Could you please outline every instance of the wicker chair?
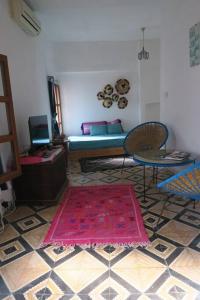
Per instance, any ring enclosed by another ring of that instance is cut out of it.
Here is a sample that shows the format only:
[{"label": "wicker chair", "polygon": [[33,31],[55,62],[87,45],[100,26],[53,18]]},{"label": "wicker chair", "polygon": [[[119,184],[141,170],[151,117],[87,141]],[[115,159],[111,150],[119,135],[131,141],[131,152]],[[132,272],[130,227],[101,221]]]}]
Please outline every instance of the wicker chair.
[{"label": "wicker chair", "polygon": [[132,156],[134,160],[134,153],[135,155],[138,151],[147,150],[154,150],[159,149],[165,145],[168,137],[168,131],[167,127],[163,124],[159,122],[153,121],[150,122],[142,123],[130,131],[127,135],[124,141],[123,145],[125,154],[123,162],[122,169],[123,170],[124,165],[126,156]]},{"label": "wicker chair", "polygon": [[198,162],[174,175],[173,176],[158,184],[158,187],[163,189],[167,191],[172,194],[174,194],[185,197],[195,200],[200,200],[200,162]]},{"label": "wicker chair", "polygon": [[195,200],[200,200],[200,162],[198,162],[174,175],[167,179],[157,185],[157,187],[166,191],[169,193],[163,204],[159,218],[157,224],[158,225],[160,219],[166,206],[166,204],[171,195],[176,195],[194,200],[194,209],[195,207]]}]

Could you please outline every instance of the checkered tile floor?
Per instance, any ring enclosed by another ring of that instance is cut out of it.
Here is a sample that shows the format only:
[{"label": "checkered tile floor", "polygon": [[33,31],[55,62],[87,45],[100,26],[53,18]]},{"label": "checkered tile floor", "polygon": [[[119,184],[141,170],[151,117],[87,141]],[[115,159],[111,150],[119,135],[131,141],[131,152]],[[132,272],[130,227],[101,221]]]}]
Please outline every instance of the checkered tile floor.
[{"label": "checkered tile floor", "polygon": [[[151,243],[148,247],[144,248],[139,247],[134,249],[115,248],[110,246],[97,250],[89,249],[84,250],[79,247],[68,249],[50,246],[39,248],[57,207],[21,206],[13,213],[6,217],[6,227],[4,233],[0,235],[0,299],[10,300],[15,299],[38,299],[42,300],[67,299],[76,300],[80,299],[87,300],[91,299],[98,300],[131,300],[138,299],[142,300],[151,299],[200,299],[200,204],[194,210],[191,201],[174,197],[170,199],[170,203],[159,223],[156,234],[153,230],[159,215],[162,202],[165,196],[152,187],[146,191],[147,195],[145,200],[143,199],[142,168],[138,167],[124,169],[123,173],[119,170],[115,170],[92,173],[81,173],[78,162],[72,162],[69,167],[69,177],[71,185],[91,185],[116,183],[129,183],[133,184],[140,203],[145,224]],[[170,175],[167,170],[161,170],[159,175],[160,181]]]}]

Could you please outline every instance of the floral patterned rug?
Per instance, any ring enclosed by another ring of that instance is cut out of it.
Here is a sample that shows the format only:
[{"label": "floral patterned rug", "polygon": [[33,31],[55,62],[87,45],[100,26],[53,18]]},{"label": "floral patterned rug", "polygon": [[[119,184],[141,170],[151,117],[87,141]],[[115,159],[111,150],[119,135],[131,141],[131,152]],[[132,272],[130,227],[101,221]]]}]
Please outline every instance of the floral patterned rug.
[{"label": "floral patterned rug", "polygon": [[102,185],[98,186],[69,187],[64,196],[64,200],[60,206],[53,220],[49,230],[42,245],[48,244],[73,247],[77,245],[83,247],[94,247],[110,245],[117,246],[143,246],[148,244],[148,238],[144,228],[143,219],[141,215],[140,208],[132,185]]}]

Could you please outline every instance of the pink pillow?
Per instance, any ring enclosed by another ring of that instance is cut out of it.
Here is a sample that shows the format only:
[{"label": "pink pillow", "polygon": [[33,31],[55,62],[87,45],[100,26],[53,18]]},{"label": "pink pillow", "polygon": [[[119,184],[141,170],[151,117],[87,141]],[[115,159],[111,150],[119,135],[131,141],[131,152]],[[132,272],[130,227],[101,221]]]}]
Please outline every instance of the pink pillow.
[{"label": "pink pillow", "polygon": [[119,119],[115,119],[115,120],[107,122],[108,125],[112,124],[116,124],[120,123],[121,125],[121,120]]},{"label": "pink pillow", "polygon": [[81,128],[83,136],[84,135],[90,135],[90,126],[95,125],[105,125],[108,123],[105,121],[100,121],[96,122],[86,122],[82,123]]}]

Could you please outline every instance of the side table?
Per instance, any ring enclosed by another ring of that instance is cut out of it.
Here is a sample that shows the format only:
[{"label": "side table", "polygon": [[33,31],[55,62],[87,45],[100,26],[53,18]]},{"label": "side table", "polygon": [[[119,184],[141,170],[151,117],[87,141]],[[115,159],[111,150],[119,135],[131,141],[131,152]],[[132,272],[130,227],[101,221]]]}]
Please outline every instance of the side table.
[{"label": "side table", "polygon": [[[166,153],[166,150],[160,150],[147,150],[138,152],[134,154],[133,159],[137,162],[143,165],[143,176],[144,194],[144,198],[145,200],[146,182],[145,184],[146,176],[146,166],[154,167],[153,168],[153,179],[156,179],[156,184],[157,182],[157,178],[158,168],[161,167],[177,167],[195,163],[195,159],[189,156],[182,160],[166,159],[164,157]],[[173,152],[168,150],[167,150],[167,152]]]}]

